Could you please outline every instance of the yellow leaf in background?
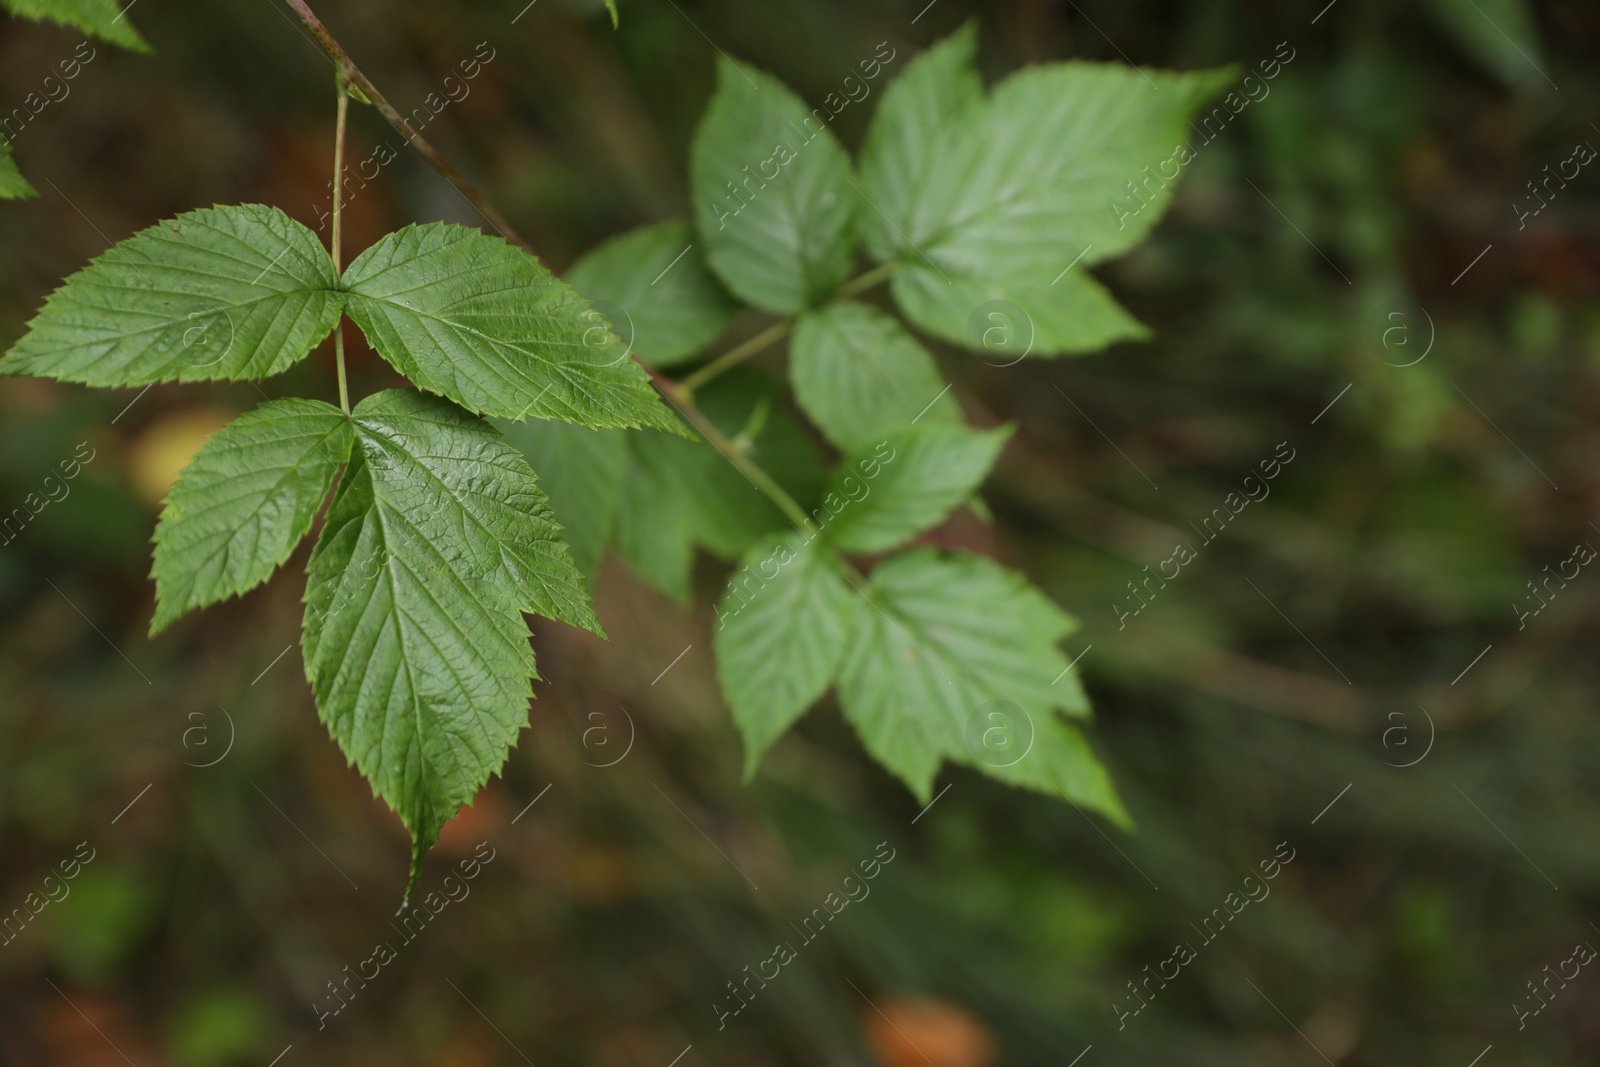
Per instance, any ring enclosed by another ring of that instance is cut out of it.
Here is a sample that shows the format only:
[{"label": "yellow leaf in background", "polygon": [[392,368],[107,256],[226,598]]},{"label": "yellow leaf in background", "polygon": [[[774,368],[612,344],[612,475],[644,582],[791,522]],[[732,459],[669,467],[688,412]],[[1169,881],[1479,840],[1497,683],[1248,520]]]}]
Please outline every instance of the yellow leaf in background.
[{"label": "yellow leaf in background", "polygon": [[129,475],[139,496],[153,506],[159,505],[182,471],[198,452],[207,438],[234,418],[237,412],[212,407],[189,408],[165,415],[145,429],[135,441],[129,459]]}]

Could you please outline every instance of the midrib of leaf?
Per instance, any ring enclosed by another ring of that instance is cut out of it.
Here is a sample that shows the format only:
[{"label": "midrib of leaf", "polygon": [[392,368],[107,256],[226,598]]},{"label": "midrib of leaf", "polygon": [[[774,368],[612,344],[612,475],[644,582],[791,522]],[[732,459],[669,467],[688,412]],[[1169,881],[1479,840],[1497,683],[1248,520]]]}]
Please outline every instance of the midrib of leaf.
[{"label": "midrib of leaf", "polygon": [[[273,291],[266,296],[235,304],[220,302],[220,306],[206,310],[203,314],[214,314],[232,310],[242,310],[276,299],[303,294],[308,296],[324,292],[339,292],[331,289],[296,289]],[[168,289],[146,289],[132,286],[106,285],[96,282],[95,289],[178,296],[190,299],[196,297],[194,293]],[[170,328],[176,324],[176,320],[164,317],[157,325],[114,333],[113,337],[118,340],[132,338]],[[97,310],[110,311],[125,317],[145,316],[156,317],[158,313],[135,308],[102,307]],[[41,355],[83,346],[78,344],[42,350]],[[303,305],[296,313],[296,318],[302,317],[306,309]],[[276,326],[281,314],[275,314],[270,324]]]},{"label": "midrib of leaf", "polygon": [[[438,600],[430,584],[417,571],[406,564],[400,553],[389,551],[392,541],[387,515],[391,514],[411,531],[416,541],[427,545],[439,556],[438,547],[421,535],[416,527],[404,522],[403,512],[384,501],[374,478],[372,484],[373,510],[388,560],[384,568],[389,590],[389,598],[396,621],[396,637],[411,699],[416,730],[411,742],[419,769],[425,780],[428,774],[428,762],[422,742],[426,728],[421,697],[412,670],[407,633],[414,630],[432,650],[462,691],[468,690],[455,666],[437,643],[428,638],[426,627],[421,625],[405,610],[396,577],[396,567],[403,567],[438,615],[447,620],[454,631],[468,645],[472,644],[470,636]],[[493,608],[471,591],[474,583],[463,580],[460,584],[468,597],[486,616],[493,614]],[[482,717],[477,710],[468,705],[464,705],[475,719]],[[424,788],[430,807],[433,803],[432,789]],[[381,730],[376,741],[381,749],[382,735]],[[444,724],[439,723],[438,732],[445,733]],[[446,820],[455,813],[443,813]],[[356,712],[353,706],[351,713],[353,720]]]},{"label": "midrib of leaf", "polygon": [[[548,368],[562,378],[565,383],[581,392],[595,384],[574,372],[593,364],[562,364],[545,358],[534,351],[522,348],[516,343],[497,339],[457,320],[445,318],[439,314],[416,309],[388,297],[376,297],[356,292],[360,299],[399,310],[420,320],[439,324],[441,328],[458,331],[480,339],[496,349],[508,349]],[[495,374],[496,381],[511,385],[524,384],[530,387],[539,385],[539,380],[510,360],[503,360],[505,367],[516,372],[515,375],[500,373]],[[548,344],[552,347],[584,347],[570,342],[541,339],[540,344]],[[551,383],[545,383],[539,394],[540,400],[550,391]],[[433,327],[425,327],[431,340],[439,342]],[[569,402],[566,409],[581,416],[582,412]],[[465,368],[453,365],[452,373],[460,376]],[[481,387],[486,384],[480,379],[469,376],[470,380]],[[492,371],[496,368],[486,360],[482,366]]]},{"label": "midrib of leaf", "polygon": [[876,374],[889,382],[896,396],[902,400],[910,397],[901,378],[886,374],[877,359],[879,351],[857,343],[850,331],[840,328],[834,321],[826,321],[825,327],[830,335],[859,362],[872,366]]},{"label": "midrib of leaf", "polygon": [[[1010,190],[999,199],[976,204],[965,214],[952,215],[925,243],[933,251],[959,233],[962,228],[986,221],[998,221],[1006,218],[1011,209],[1030,199],[1054,194],[1063,186],[1080,184],[1084,181],[1106,176],[1116,179],[1124,174],[1123,168],[1108,166],[1096,169],[1092,160],[1075,160],[1066,169],[1050,170],[1035,166],[1019,165],[1011,171],[1024,180],[1010,183]],[[1078,102],[1086,96],[1080,89],[1071,99],[1057,104],[1064,112],[1072,109],[1075,122],[1069,131],[1050,131],[1053,139],[1069,139],[1083,136],[1090,119],[1099,120],[1108,108],[1108,94],[1089,94],[1092,108],[1084,109]],[[981,122],[993,121],[996,94],[1006,88],[1002,85],[984,101],[983,109],[968,119],[974,132]],[[1119,96],[1113,101],[1123,109],[1108,121],[1119,122],[1131,104],[1129,98]],[[1081,214],[1080,210],[1069,207],[1055,213],[1069,215]],[[954,142],[955,148],[963,147],[958,137]],[[919,190],[917,201],[922,201],[923,191]],[[1027,78],[1026,72],[1013,77]],[[1006,138],[1013,143],[1021,139]]]},{"label": "midrib of leaf", "polygon": [[[508,554],[505,537],[485,524],[464,497],[457,494],[453,487],[438,476],[432,467],[420,460],[431,459],[452,463],[460,463],[459,457],[421,455],[404,447],[396,437],[385,433],[379,428],[362,423],[361,430],[373,437],[387,441],[398,452],[410,459],[415,467],[422,471],[427,481],[438,486],[483,533],[497,546],[501,561],[506,567],[508,574],[522,575],[527,569],[523,563]],[[515,475],[521,473],[510,467],[473,461],[484,466],[492,466]],[[479,601],[479,607],[488,607]],[[508,502],[508,506],[518,510]]]},{"label": "midrib of leaf", "polygon": [[[937,646],[934,636],[902,613],[891,603],[885,603],[881,591],[869,582],[863,584],[851,579],[849,584],[869,606],[873,608],[917,656],[935,672],[943,685],[954,685],[952,678],[924,650],[923,645],[930,642]],[[950,666],[952,673],[959,675],[959,671],[946,661],[945,666]],[[927,640],[920,642],[911,635],[915,634]],[[947,659],[941,650],[940,659]]]}]

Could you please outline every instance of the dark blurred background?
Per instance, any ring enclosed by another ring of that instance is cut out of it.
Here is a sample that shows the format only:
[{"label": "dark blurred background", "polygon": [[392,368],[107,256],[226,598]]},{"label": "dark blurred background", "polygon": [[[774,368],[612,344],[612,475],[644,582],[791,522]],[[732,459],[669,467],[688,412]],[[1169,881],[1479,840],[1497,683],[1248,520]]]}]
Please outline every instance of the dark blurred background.
[{"label": "dark blurred background", "polygon": [[[721,50],[774,72],[815,104],[883,40],[905,61],[973,16],[991,81],[1027,63],[1078,57],[1179,68],[1294,58],[1188,168],[1174,208],[1148,245],[1100,273],[1155,337],[1091,357],[1000,366],[952,349],[938,356],[972,421],[1020,426],[985,494],[996,520],[941,532],[1026,570],[1085,624],[1069,642],[1099,711],[1095,737],[1140,827],[1129,836],[1066,805],[951,769],[927,812],[862,753],[830,703],[815,710],[744,785],[739,740],[714,684],[708,603],[728,565],[702,557],[694,609],[679,608],[608,559],[597,592],[610,643],[542,622],[533,722],[504,770],[429,859],[424,892],[475,853],[495,857],[412,943],[390,926],[405,874],[406,838],[318,723],[297,650],[304,549],[271,585],[149,639],[148,541],[162,493],[205,434],[262,399],[252,385],[159,386],[139,394],[12,379],[0,383],[0,511],[38,493],[51,501],[0,554],[0,920],[0,1063],[200,1067],[230,1064],[865,1064],[869,1065],[1600,1064],[1600,970],[1582,966],[1600,940],[1598,572],[1579,563],[1599,543],[1600,163],[1530,191],[1600,137],[1600,9],[1590,0],[1264,0],[736,3],[731,0],[624,0],[616,33],[597,4],[325,1],[314,5],[373,80],[407,112],[475,56],[482,70],[423,132],[487,192],[558,271],[606,236],[687,211],[685,158]],[[157,50],[147,58],[104,45],[15,142],[40,200],[0,205],[0,344],[10,344],[61,277],[158,218],[217,202],[270,202],[315,228],[327,203],[333,120],[332,68],[273,0],[146,1],[129,15]],[[415,155],[401,153],[349,205],[347,256],[407,221],[478,219]],[[80,34],[10,19],[0,22],[0,106],[19,102],[79,46]],[[790,931],[884,841],[895,858],[815,942]],[[1283,443],[1295,457],[1212,543],[1193,530]],[[799,957],[721,1029],[717,1011],[780,940]],[[334,396],[328,344],[264,393]],[[320,1030],[317,1008],[386,939],[397,952]],[[1187,541],[1198,554],[1136,617],[1129,587]],[[371,109],[354,109],[350,159],[400,142]],[[389,382],[351,332],[357,395]],[[840,136],[857,148],[872,106],[841,114]],[[1244,878],[1293,855],[1241,911]],[[1201,928],[1217,907],[1239,912],[1213,940]]]}]

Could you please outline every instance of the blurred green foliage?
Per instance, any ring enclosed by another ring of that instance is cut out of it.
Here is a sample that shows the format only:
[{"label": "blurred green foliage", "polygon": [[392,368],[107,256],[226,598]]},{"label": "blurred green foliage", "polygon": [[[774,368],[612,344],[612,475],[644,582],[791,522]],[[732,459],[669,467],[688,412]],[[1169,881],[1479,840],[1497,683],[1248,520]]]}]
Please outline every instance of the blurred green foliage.
[{"label": "blurred green foliage", "polygon": [[[962,4],[624,4],[617,33],[598,3],[482,5],[317,4],[359,63],[400,106],[421,101],[450,66],[488,40],[497,57],[427,133],[563,269],[605,236],[685,211],[685,154],[723,49],[818,99],[881,40],[912,53],[976,13],[990,80],[1028,62],[1080,57],[1181,69],[1257,63],[1286,41],[1296,57],[1196,159],[1153,242],[1099,275],[1155,335],[1100,355],[1003,367],[942,358],[968,416],[1020,425],[985,496],[996,522],[956,521],[936,534],[1023,567],[1085,624],[1073,641],[1098,711],[1096,738],[1140,829],[1134,835],[960,770],[928,812],[866,759],[833,708],[811,714],[749,787],[709,661],[710,599],[724,568],[701,557],[690,609],[648,591],[613,558],[598,583],[609,644],[551,625],[535,634],[545,681],[511,766],[447,834],[423,891],[484,839],[503,857],[320,1032],[311,1004],[389,928],[402,832],[333,749],[316,718],[295,652],[301,588],[292,576],[149,641],[148,535],[173,419],[259,404],[251,387],[157,387],[141,397],[12,380],[0,390],[0,508],[13,508],[84,440],[98,456],[0,557],[0,908],[16,907],[84,839],[101,855],[0,954],[0,1062],[90,1063],[198,1064],[328,1064],[673,1063],[783,1064],[900,1062],[881,1025],[908,998],[934,997],[993,1036],[1000,1062],[1161,1064],[1460,1063],[1588,1064],[1600,1056],[1600,989],[1586,972],[1518,1030],[1528,982],[1595,933],[1600,884],[1597,575],[1582,571],[1519,631],[1515,608],[1578,541],[1599,544],[1594,415],[1600,395],[1600,213],[1587,170],[1521,230],[1513,204],[1545,165],[1600,137],[1600,12],[1582,0],[1339,0],[1327,8],[1236,0]],[[326,188],[333,104],[325,61],[273,5],[225,0],[189,11],[139,8],[150,58],[107,48],[14,149],[42,198],[0,208],[0,336],[9,341],[63,275],[152,220],[213,202],[268,201],[315,227]],[[1284,840],[1299,852],[1278,880],[1120,1031],[1111,1006]],[[899,857],[722,1031],[712,1005],[883,840]],[[1296,461],[1123,630],[1110,609],[1282,440]],[[478,221],[417,159],[403,155],[350,205],[352,250],[407,221]],[[78,38],[59,29],[11,21],[0,28],[0,106],[22,99]],[[271,394],[333,395],[326,350],[267,387]],[[364,110],[354,116],[355,159],[395,136]],[[937,1067],[961,1062],[945,1030],[914,1032]],[[353,339],[357,391],[393,383]],[[857,148],[869,108],[840,115],[841,139]]]}]

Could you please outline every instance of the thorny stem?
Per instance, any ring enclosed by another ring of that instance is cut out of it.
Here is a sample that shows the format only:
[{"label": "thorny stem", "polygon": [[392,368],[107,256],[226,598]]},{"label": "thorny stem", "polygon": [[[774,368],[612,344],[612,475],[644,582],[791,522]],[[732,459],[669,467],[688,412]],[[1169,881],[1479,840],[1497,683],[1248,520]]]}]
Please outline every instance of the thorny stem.
[{"label": "thorny stem", "polygon": [[357,91],[358,96],[378,109],[395,130],[404,136],[414,149],[464,196],[505,239],[531,252],[532,248],[477,190],[418,133],[412,130],[400,114],[361,71],[309,7],[304,0],[286,0],[326,54],[344,80]]},{"label": "thorny stem", "polygon": [[[445,177],[506,239],[532,254],[534,250],[474,187],[434,150],[428,142],[409,128],[397,112],[356,65],[303,0],[286,0],[335,66],[344,81],[365,100],[373,104],[435,170]],[[774,480],[729,439],[695,405],[681,386],[635,356],[659,389],[706,440],[803,531],[810,520],[798,503]],[[840,293],[874,275],[887,276],[886,265],[842,286]],[[338,201],[336,174],[335,206]]]},{"label": "thorny stem", "polygon": [[[342,74],[337,82],[337,114],[335,140],[331,232],[331,255],[336,276],[342,269],[341,255],[342,245],[342,183],[349,95]],[[347,416],[351,415],[343,339],[343,315],[334,330],[338,384],[341,408]]]},{"label": "thorny stem", "polygon": [[[794,320],[793,316],[781,320],[698,369],[683,380],[682,387],[686,396],[692,396],[694,390],[781,339],[793,330]],[[900,262],[891,260],[844,282],[835,293],[835,298],[851,297],[869,289],[893,275],[900,268]]]}]

